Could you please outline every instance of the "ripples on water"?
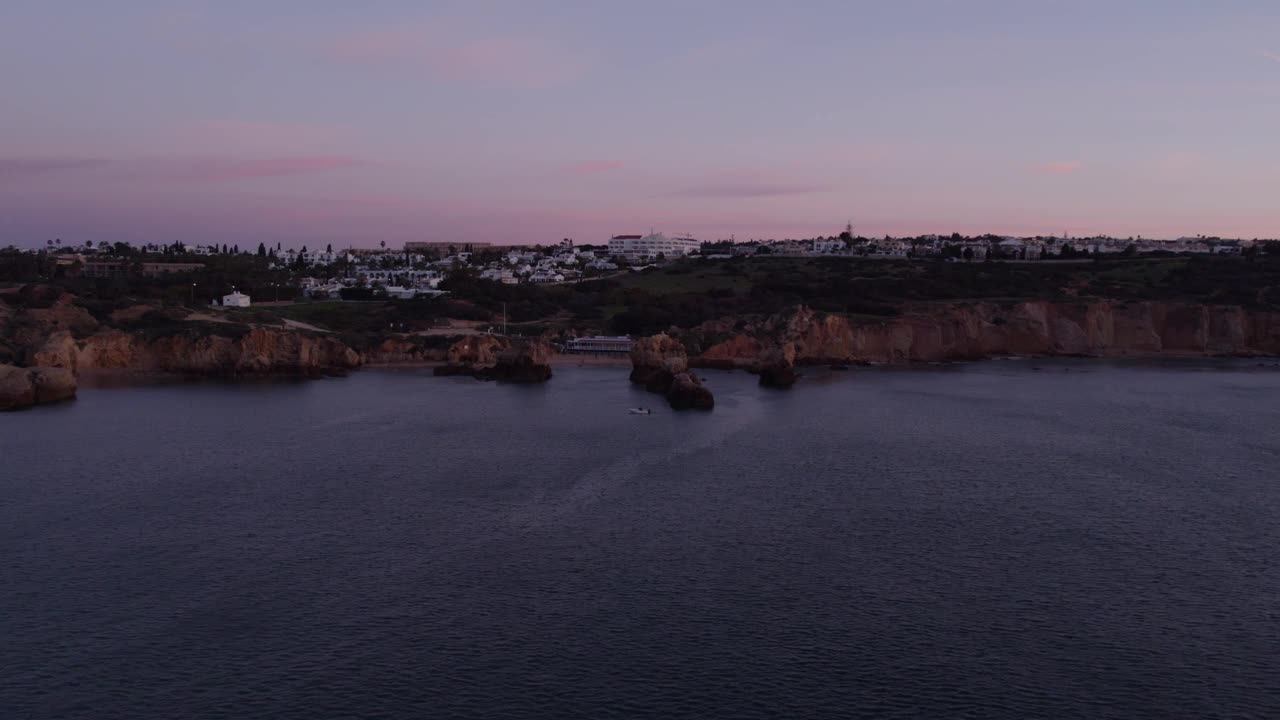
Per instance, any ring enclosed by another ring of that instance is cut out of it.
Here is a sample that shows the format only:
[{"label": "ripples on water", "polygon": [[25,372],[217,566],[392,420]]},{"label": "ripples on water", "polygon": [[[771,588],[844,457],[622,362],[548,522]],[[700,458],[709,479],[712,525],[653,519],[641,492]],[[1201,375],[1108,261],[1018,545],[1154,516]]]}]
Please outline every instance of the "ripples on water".
[{"label": "ripples on water", "polygon": [[89,390],[75,403],[0,417],[0,718],[424,718],[1280,717],[1280,578],[1275,557],[1280,538],[1280,373],[1218,370],[994,363],[938,371],[817,374],[787,393],[759,390],[748,375],[710,374],[718,406],[713,414],[627,415],[626,408],[656,401],[629,388],[621,370],[566,369],[546,387],[513,387],[404,372],[362,372],[342,380],[260,385],[191,385]]}]

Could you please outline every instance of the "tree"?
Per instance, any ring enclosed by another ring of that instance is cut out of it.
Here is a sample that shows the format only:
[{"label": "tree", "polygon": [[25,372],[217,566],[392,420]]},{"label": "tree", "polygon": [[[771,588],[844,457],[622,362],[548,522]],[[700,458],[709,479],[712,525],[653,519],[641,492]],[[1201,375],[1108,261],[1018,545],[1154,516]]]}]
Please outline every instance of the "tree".
[{"label": "tree", "polygon": [[380,247],[384,249],[385,249],[386,245],[386,244],[385,240],[381,240],[383,241],[380,241]]},{"label": "tree", "polygon": [[221,254],[227,254],[228,252],[228,248],[226,244],[222,244],[221,249]]},{"label": "tree", "polygon": [[332,245],[327,243],[326,248],[326,253],[328,254],[332,254],[333,250],[332,249]]},{"label": "tree", "polygon": [[239,254],[238,244],[237,244],[233,246],[233,253],[235,254]]},{"label": "tree", "polygon": [[258,257],[266,257],[266,249],[264,243],[260,242],[257,252]]}]

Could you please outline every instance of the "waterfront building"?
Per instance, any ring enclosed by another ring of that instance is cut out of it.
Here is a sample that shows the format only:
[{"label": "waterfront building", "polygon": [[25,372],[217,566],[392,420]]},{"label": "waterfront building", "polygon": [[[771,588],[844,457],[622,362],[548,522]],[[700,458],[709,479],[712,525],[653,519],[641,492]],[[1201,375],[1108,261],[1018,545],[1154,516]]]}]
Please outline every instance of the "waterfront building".
[{"label": "waterfront building", "polygon": [[571,339],[563,345],[563,353],[592,353],[625,354],[630,352],[633,342],[631,338],[626,336],[590,336]]}]

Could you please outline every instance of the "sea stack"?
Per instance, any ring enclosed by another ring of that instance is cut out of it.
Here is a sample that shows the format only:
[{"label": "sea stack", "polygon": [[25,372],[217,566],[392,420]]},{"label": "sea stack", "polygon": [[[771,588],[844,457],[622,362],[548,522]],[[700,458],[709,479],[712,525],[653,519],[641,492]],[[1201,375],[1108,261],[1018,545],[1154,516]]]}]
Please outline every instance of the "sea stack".
[{"label": "sea stack", "polygon": [[673,409],[711,410],[714,406],[714,396],[689,369],[687,353],[682,343],[666,334],[658,334],[638,341],[633,345],[630,355],[633,367],[630,376],[631,382],[642,385],[649,391],[664,395]]},{"label": "sea stack", "polygon": [[545,382],[551,378],[552,372],[550,362],[554,351],[547,341],[540,339],[513,341],[509,346],[498,353],[496,363],[490,372],[493,378],[500,381],[526,383]]},{"label": "sea stack", "polygon": [[779,388],[788,388],[795,383],[798,378],[795,368],[795,357],[796,353],[794,344],[788,342],[781,345],[769,347],[762,351],[757,362],[757,369],[760,386]]}]

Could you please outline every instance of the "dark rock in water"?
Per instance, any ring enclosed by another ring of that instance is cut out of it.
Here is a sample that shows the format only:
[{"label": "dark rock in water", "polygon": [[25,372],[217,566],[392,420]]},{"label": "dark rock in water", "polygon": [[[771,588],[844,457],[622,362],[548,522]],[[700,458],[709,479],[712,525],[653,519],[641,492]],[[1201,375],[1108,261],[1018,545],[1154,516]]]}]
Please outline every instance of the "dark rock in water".
[{"label": "dark rock in water", "polygon": [[667,400],[673,409],[681,410],[685,409],[710,410],[714,408],[714,398],[710,390],[703,385],[696,375],[687,372],[676,375],[666,393]]},{"label": "dark rock in water", "polygon": [[644,385],[647,390],[658,393],[665,393],[677,374],[688,371],[687,353],[682,343],[662,333],[635,341],[630,354],[633,367],[630,376],[631,383]]},{"label": "dark rock in water", "polygon": [[544,340],[536,339],[513,343],[498,354],[497,362],[488,372],[489,376],[499,381],[529,383],[545,382],[553,376],[550,364],[553,351],[550,345]]},{"label": "dark rock in water", "polygon": [[758,360],[757,371],[759,375],[759,384],[766,387],[787,388],[794,384],[798,378],[795,368],[795,348],[793,344],[788,343],[779,347],[772,347],[763,351]]},{"label": "dark rock in water", "polygon": [[636,341],[630,355],[633,366],[630,376],[631,382],[642,385],[649,391],[665,395],[674,409],[710,409],[715,405],[711,391],[704,387],[695,375],[689,372],[687,352],[682,343],[664,334],[659,334]]}]

